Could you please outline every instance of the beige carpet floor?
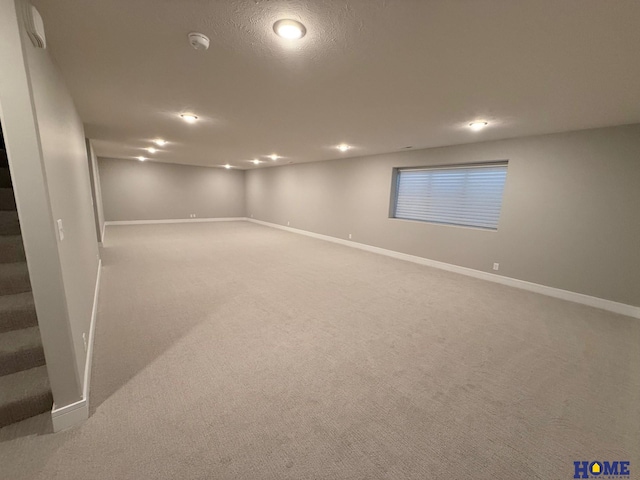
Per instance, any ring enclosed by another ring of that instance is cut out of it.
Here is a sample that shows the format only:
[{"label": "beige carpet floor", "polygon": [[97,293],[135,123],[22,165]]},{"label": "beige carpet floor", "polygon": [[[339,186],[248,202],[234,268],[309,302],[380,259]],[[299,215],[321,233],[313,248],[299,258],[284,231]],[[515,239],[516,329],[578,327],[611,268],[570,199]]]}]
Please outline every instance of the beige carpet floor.
[{"label": "beige carpet floor", "polygon": [[57,434],[48,433],[46,416],[0,430],[0,479],[279,479],[571,479],[575,460],[630,460],[632,478],[640,478],[640,320],[244,222],[108,227],[94,356],[90,419],[79,427]]}]

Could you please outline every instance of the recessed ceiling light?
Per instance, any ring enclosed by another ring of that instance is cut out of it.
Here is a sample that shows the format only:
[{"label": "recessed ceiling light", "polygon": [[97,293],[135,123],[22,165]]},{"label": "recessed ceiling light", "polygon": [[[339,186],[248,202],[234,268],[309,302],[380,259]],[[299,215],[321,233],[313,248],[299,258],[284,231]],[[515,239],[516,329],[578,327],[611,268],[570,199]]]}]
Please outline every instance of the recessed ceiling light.
[{"label": "recessed ceiling light", "polygon": [[277,159],[282,158],[276,154],[273,154],[269,156],[270,159],[274,161],[279,160]]},{"label": "recessed ceiling light", "polygon": [[179,116],[185,121],[188,123],[195,123],[198,119],[197,115],[184,113]]},{"label": "recessed ceiling light", "polygon": [[337,149],[341,151],[341,152],[345,152],[351,149],[352,148],[350,145],[346,144],[341,144],[337,146]]},{"label": "recessed ceiling light", "polygon": [[147,158],[143,156],[139,156],[136,158],[140,161],[145,161],[146,159]]},{"label": "recessed ceiling light", "polygon": [[469,126],[471,129],[476,131],[480,130],[484,128],[488,125],[488,122],[484,121],[477,121],[470,123]]},{"label": "recessed ceiling light", "polygon": [[232,168],[230,164],[227,164],[223,166],[227,169],[231,169]]},{"label": "recessed ceiling light", "polygon": [[256,159],[252,160],[252,163],[256,165],[260,164],[261,163],[260,160]]},{"label": "recessed ceiling light", "polygon": [[153,141],[156,145],[160,146],[164,146],[167,142],[166,140],[159,138],[158,139],[154,139]]},{"label": "recessed ceiling light", "polygon": [[153,147],[149,147],[144,149],[146,150],[150,153],[152,153],[152,154],[157,152],[157,149]]},{"label": "recessed ceiling light", "polygon": [[305,36],[306,32],[306,27],[301,23],[295,20],[287,19],[281,19],[274,23],[273,28],[275,33],[279,36],[283,38],[292,40],[299,39]]}]

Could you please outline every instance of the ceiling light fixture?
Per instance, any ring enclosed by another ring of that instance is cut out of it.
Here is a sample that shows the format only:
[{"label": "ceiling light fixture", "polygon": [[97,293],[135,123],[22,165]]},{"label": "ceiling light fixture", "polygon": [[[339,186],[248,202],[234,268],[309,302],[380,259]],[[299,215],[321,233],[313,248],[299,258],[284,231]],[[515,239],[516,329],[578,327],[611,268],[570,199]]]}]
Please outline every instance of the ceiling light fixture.
[{"label": "ceiling light fixture", "polygon": [[488,124],[488,122],[484,121],[477,121],[470,123],[469,126],[472,130],[476,131],[481,130],[487,126]]},{"label": "ceiling light fixture", "polygon": [[167,144],[167,141],[163,139],[159,138],[155,139],[154,138],[153,143],[154,143],[159,146],[163,146]]},{"label": "ceiling light fixture", "polygon": [[198,119],[197,115],[184,113],[179,116],[185,121],[188,123],[195,123]]},{"label": "ceiling light fixture", "polygon": [[144,149],[148,151],[148,152],[153,154],[157,152],[157,149],[153,147],[149,147]]},{"label": "ceiling light fixture", "polygon": [[230,164],[227,164],[223,166],[227,169],[231,169],[232,168]]},{"label": "ceiling light fixture", "polygon": [[341,152],[345,152],[351,149],[352,148],[350,145],[346,144],[341,144],[337,146],[337,149],[341,151]]},{"label": "ceiling light fixture", "polygon": [[270,159],[274,161],[279,160],[277,159],[282,158],[276,154],[273,154],[269,156]]},{"label": "ceiling light fixture", "polygon": [[290,40],[294,40],[299,39],[305,36],[306,32],[306,27],[301,23],[295,20],[287,19],[281,19],[274,23],[273,28],[274,32],[279,36],[286,39]]},{"label": "ceiling light fixture", "polygon": [[260,164],[261,163],[260,160],[256,159],[252,160],[252,163],[256,165]]},{"label": "ceiling light fixture", "polygon": [[142,156],[138,156],[137,158],[138,160],[143,162],[144,161],[146,160],[146,157]]}]

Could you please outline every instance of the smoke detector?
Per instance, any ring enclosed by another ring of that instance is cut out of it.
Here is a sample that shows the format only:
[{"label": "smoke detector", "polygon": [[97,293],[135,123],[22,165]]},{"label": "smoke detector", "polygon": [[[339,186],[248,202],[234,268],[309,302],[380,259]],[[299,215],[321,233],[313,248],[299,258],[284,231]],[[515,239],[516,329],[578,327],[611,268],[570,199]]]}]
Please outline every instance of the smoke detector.
[{"label": "smoke detector", "polygon": [[196,50],[208,50],[210,42],[209,38],[205,35],[201,33],[197,32],[191,32],[188,36],[189,42],[192,47]]}]

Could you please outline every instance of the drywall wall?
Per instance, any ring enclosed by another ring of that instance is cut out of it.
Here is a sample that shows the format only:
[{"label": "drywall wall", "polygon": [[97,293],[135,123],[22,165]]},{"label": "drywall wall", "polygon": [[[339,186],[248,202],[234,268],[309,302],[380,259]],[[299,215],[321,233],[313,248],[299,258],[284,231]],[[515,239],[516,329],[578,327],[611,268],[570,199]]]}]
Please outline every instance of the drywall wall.
[{"label": "drywall wall", "polygon": [[[57,68],[47,50],[34,48],[24,30],[22,18],[24,1],[20,0],[0,0],[0,12],[2,39],[0,51],[0,64],[12,66],[3,70],[0,83],[0,104],[10,166],[34,297],[54,399],[58,409],[82,399],[83,377],[86,357],[83,334],[89,335],[98,265],[98,252],[91,199],[87,157],[82,123]],[[63,241],[58,238],[56,222],[59,218],[62,222],[65,235]]]},{"label": "drywall wall", "polygon": [[61,75],[48,50],[35,48],[23,32],[23,43],[30,75],[43,161],[53,218],[61,220],[64,228],[64,240],[58,242],[58,247],[79,372],[83,378],[86,356],[83,335],[89,335],[98,265],[98,251],[84,131],[83,125]]},{"label": "drywall wall", "polygon": [[104,216],[102,195],[100,181],[98,166],[97,156],[96,156],[90,139],[86,139],[87,154],[89,171],[91,184],[92,200],[93,205],[98,242],[102,242],[104,231]]},{"label": "drywall wall", "polygon": [[[351,233],[353,241],[426,258],[637,306],[640,302],[640,187],[640,125],[625,126],[372,156],[252,170],[246,172],[247,215],[256,219],[346,239]],[[393,167],[443,165],[508,159],[509,164],[499,228],[495,231],[402,220],[389,218]],[[501,264],[498,273],[491,270],[494,262]]]},{"label": "drywall wall", "polygon": [[195,214],[199,218],[245,217],[244,171],[170,164],[149,161],[141,162],[136,160],[99,158],[99,168],[106,221],[178,219],[190,218],[190,214]]}]

